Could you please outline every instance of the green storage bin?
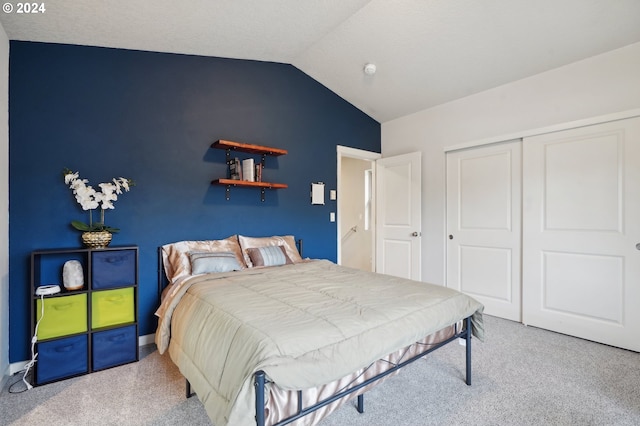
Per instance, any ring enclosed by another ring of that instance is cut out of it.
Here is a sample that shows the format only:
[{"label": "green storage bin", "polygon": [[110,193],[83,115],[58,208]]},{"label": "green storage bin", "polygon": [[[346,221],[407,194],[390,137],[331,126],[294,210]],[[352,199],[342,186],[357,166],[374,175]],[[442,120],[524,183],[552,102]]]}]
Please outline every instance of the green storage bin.
[{"label": "green storage bin", "polygon": [[41,316],[43,317],[38,326],[37,336],[39,340],[69,335],[87,331],[87,295],[84,293],[76,295],[44,298],[44,316],[42,316],[42,307],[43,299],[37,299],[37,306],[36,319],[40,320]]},{"label": "green storage bin", "polygon": [[127,323],[134,322],[134,287],[130,287],[120,289],[97,291],[92,291],[92,328],[97,328]]}]

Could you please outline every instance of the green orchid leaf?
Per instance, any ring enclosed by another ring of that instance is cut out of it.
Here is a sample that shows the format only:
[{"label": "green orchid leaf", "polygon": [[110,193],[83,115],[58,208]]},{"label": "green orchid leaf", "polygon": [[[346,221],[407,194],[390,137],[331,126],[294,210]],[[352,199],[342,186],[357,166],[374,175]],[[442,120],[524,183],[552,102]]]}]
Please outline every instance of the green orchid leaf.
[{"label": "green orchid leaf", "polygon": [[75,229],[82,231],[90,231],[91,229],[92,228],[88,225],[82,222],[78,221],[72,221],[71,224]]}]

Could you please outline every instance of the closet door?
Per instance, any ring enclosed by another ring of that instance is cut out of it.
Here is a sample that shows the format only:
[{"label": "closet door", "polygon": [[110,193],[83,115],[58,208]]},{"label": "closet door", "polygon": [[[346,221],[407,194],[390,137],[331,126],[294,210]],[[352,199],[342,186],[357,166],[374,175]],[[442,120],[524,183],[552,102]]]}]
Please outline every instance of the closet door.
[{"label": "closet door", "polygon": [[521,321],[521,276],[520,271],[521,253],[521,140],[503,143],[447,153],[447,286],[469,294],[485,305],[485,313],[516,321]]},{"label": "closet door", "polygon": [[523,145],[523,323],[640,352],[640,250],[640,182],[640,118],[633,118],[527,138]]}]

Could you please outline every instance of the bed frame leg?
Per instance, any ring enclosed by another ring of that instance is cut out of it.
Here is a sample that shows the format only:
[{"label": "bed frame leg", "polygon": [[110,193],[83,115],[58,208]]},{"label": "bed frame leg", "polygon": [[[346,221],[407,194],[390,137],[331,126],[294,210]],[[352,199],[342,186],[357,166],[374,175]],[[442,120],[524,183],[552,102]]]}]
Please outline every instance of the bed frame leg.
[{"label": "bed frame leg", "polygon": [[465,320],[466,332],[466,384],[470,386],[471,384],[471,339],[472,335],[471,328],[471,317],[467,317]]},{"label": "bed frame leg", "polygon": [[362,414],[364,411],[364,396],[365,395],[361,394],[357,396],[357,411]]},{"label": "bed frame leg", "polygon": [[255,373],[255,380],[254,384],[255,388],[256,404],[256,426],[265,426],[265,397],[264,393],[265,383],[265,374],[262,370]]},{"label": "bed frame leg", "polygon": [[195,393],[192,391],[191,386],[189,381],[185,379],[186,385],[185,389],[186,391],[186,398],[188,398],[192,397]]}]

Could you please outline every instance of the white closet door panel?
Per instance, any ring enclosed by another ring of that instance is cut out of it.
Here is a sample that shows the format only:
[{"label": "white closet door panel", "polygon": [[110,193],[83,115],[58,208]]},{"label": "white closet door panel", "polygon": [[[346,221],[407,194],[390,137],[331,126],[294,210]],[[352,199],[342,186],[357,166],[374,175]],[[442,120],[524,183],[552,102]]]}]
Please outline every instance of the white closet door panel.
[{"label": "white closet door panel", "polygon": [[459,262],[460,266],[460,291],[484,298],[490,298],[499,303],[510,303],[513,298],[511,282],[512,262],[512,250],[507,248],[499,248],[464,246],[460,246]]},{"label": "white closet door panel", "polygon": [[447,153],[447,286],[469,294],[485,305],[485,313],[517,321],[521,321],[521,284],[520,269],[521,229],[520,225],[521,211],[521,141],[505,143]]},{"label": "white closet door panel", "polygon": [[545,305],[548,310],[570,315],[622,324],[623,318],[623,258],[619,256],[606,256],[564,253],[545,251],[543,259]]},{"label": "white closet door panel", "polygon": [[492,154],[486,154],[476,157],[462,158],[459,162],[459,190],[460,228],[466,230],[511,230],[511,224],[511,152],[503,151]]},{"label": "white closet door panel", "polygon": [[640,252],[636,248],[640,235],[640,119],[634,118],[528,138],[523,143],[523,191],[524,197],[523,222],[523,323],[532,325],[640,352]]},{"label": "white closet door panel", "polygon": [[606,134],[596,134],[585,138],[567,140],[545,146],[544,158],[545,164],[544,204],[545,210],[544,227],[548,230],[621,231],[622,187],[624,165],[622,139],[619,131]]}]

